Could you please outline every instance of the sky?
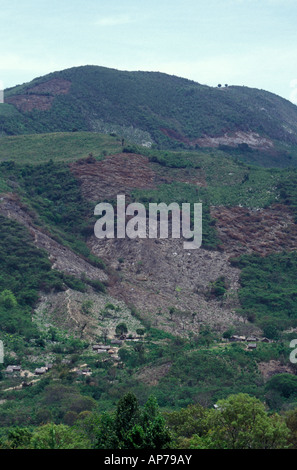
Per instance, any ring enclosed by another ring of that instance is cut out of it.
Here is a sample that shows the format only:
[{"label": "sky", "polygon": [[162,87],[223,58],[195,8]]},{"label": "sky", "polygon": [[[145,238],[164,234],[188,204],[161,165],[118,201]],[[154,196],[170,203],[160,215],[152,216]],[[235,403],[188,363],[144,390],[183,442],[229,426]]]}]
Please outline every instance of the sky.
[{"label": "sky", "polygon": [[190,79],[202,84],[213,86],[219,84],[240,85],[267,90],[297,104],[297,0],[77,0],[0,0],[0,89],[15,86],[51,72],[82,65],[98,65],[127,71],[157,71]]}]

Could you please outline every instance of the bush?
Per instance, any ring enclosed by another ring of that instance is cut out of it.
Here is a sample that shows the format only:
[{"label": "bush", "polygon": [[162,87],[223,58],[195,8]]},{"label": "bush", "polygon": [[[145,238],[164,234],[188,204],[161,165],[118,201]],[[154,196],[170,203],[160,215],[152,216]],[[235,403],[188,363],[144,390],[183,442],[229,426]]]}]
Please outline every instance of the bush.
[{"label": "bush", "polygon": [[273,390],[280,393],[283,397],[288,398],[292,396],[297,396],[297,377],[291,374],[278,374],[276,375],[275,375],[268,381],[266,386],[267,390]]}]

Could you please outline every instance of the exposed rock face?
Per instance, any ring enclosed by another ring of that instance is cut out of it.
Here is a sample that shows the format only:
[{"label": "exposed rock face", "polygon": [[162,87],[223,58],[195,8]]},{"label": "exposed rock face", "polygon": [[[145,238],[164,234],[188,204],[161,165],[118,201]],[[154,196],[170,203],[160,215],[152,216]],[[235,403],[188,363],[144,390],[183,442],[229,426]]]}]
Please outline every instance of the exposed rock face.
[{"label": "exposed rock face", "polygon": [[250,148],[255,149],[264,150],[270,150],[274,147],[273,140],[263,137],[258,134],[254,132],[250,132],[238,131],[231,133],[226,133],[222,135],[213,137],[214,136],[204,135],[203,137],[195,139],[191,139],[186,136],[181,134],[174,130],[170,129],[162,128],[161,131],[168,137],[194,147],[197,145],[201,147],[215,148],[221,145],[225,145],[231,147],[236,147],[241,144],[247,144]]},{"label": "exposed rock face", "polygon": [[197,140],[196,142],[199,146],[204,147],[217,147],[220,145],[227,145],[232,147],[236,147],[240,144],[246,144],[250,147],[254,149],[268,150],[274,147],[272,140],[262,137],[258,133],[238,131],[232,134],[225,134],[221,136],[215,137],[205,136]]}]

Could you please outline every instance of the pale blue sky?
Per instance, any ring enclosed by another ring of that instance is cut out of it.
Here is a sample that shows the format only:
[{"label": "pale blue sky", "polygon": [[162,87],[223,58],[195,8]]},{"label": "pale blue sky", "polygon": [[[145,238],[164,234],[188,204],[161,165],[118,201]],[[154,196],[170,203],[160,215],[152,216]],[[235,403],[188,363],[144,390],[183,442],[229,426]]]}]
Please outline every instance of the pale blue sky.
[{"label": "pale blue sky", "polygon": [[0,0],[0,36],[1,44],[0,67],[0,79],[6,87],[14,86],[50,72],[80,65],[100,65],[121,70],[159,71],[191,79],[203,84],[215,86],[219,83],[242,85],[264,89],[297,102],[297,0],[78,0]]}]

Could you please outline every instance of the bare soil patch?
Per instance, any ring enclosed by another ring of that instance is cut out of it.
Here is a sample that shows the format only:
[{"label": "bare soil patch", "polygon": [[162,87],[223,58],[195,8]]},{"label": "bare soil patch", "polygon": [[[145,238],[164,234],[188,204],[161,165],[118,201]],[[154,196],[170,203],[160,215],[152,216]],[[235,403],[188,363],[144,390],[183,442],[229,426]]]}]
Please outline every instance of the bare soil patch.
[{"label": "bare soil patch", "polygon": [[282,365],[279,361],[273,360],[271,360],[267,362],[262,362],[258,364],[258,367],[263,377],[264,381],[266,381],[270,379],[273,375],[287,373],[294,374],[294,372],[293,368],[288,365]]},{"label": "bare soil patch", "polygon": [[24,94],[21,94],[9,97],[6,98],[6,102],[13,105],[18,109],[23,112],[30,112],[35,109],[43,111],[50,109],[54,100],[55,96],[68,93],[71,86],[71,82],[67,80],[55,78],[46,82],[42,83],[31,88]]},{"label": "bare soil patch", "polygon": [[217,220],[216,225],[224,251],[232,256],[237,256],[247,253],[257,253],[261,255],[265,255],[275,252],[280,252],[284,250],[295,250],[297,246],[297,226],[294,222],[294,217],[292,213],[286,206],[280,205],[275,205],[268,208],[254,210],[242,207],[211,207],[211,216]]},{"label": "bare soil patch", "polygon": [[155,173],[151,168],[147,157],[136,154],[121,153],[116,155],[107,156],[103,161],[92,161],[88,162],[88,159],[80,160],[70,165],[70,167],[75,176],[80,180],[82,193],[87,200],[96,201],[107,199],[114,198],[119,194],[127,194],[134,188],[144,189],[155,188]]},{"label": "bare soil patch", "polygon": [[149,386],[154,386],[158,385],[158,382],[165,376],[166,376],[170,369],[172,364],[173,363],[169,362],[164,364],[153,367],[149,366],[148,367],[144,367],[137,373],[135,377],[142,382]]},{"label": "bare soil patch", "polygon": [[[235,322],[242,321],[235,312],[238,305],[237,293],[239,274],[239,270],[230,265],[227,254],[215,251],[208,251],[203,249],[191,250],[183,249],[183,239],[111,239],[100,240],[92,236],[88,243],[93,253],[101,257],[117,274],[109,286],[109,291],[112,296],[122,300],[128,305],[132,305],[155,326],[175,334],[186,335],[190,330],[197,334],[200,330],[201,326],[210,325],[217,330],[222,331]],[[228,284],[228,292],[224,299],[209,299],[207,295],[211,283],[221,276],[225,276]],[[170,314],[170,307],[174,307],[174,314]]]}]

